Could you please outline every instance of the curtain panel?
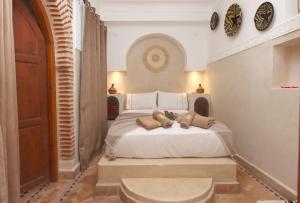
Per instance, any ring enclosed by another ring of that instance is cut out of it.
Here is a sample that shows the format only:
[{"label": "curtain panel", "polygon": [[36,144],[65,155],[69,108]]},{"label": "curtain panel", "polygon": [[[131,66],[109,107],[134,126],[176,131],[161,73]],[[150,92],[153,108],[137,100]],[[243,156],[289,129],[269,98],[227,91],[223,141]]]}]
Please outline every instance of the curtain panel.
[{"label": "curtain panel", "polygon": [[6,145],[2,132],[1,125],[0,127],[0,202],[7,203],[8,201],[8,187],[7,170],[7,160]]},{"label": "curtain panel", "polygon": [[107,120],[106,99],[107,95],[106,90],[107,86],[106,82],[107,78],[106,57],[105,51],[106,45],[104,26],[103,22],[100,21],[100,17],[95,12],[95,8],[91,7],[90,3],[86,0],[85,5],[85,15],[83,41],[82,58],[80,92],[80,128],[79,151],[81,165],[82,169],[87,168],[94,155],[101,151],[101,150],[107,129]]},{"label": "curtain panel", "polygon": [[19,203],[20,186],[19,151],[18,119],[17,104],[17,96],[15,58],[13,27],[13,19],[12,14],[13,10],[12,5],[12,0],[0,0],[0,203]]}]

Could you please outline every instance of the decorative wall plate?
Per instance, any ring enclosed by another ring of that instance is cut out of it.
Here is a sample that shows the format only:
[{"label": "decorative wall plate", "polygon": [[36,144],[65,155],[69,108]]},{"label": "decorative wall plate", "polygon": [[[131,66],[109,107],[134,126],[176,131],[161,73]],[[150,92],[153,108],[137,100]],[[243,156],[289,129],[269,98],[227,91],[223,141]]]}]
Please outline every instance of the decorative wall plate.
[{"label": "decorative wall plate", "polygon": [[166,68],[169,63],[169,55],[166,49],[158,45],[153,45],[155,46],[152,46],[147,49],[146,50],[143,58],[144,64],[150,71],[155,72],[159,72]]},{"label": "decorative wall plate", "polygon": [[264,2],[266,3],[261,4],[256,13],[255,16],[254,20],[255,24],[257,30],[262,31],[266,30],[271,24],[273,19],[274,13],[274,8],[272,4],[273,3],[268,2]]},{"label": "decorative wall plate", "polygon": [[215,30],[217,27],[219,23],[219,17],[217,12],[214,12],[211,17],[210,26],[211,30]]},{"label": "decorative wall plate", "polygon": [[228,36],[230,37],[235,35],[238,31],[242,23],[242,11],[239,5],[237,4],[232,4],[228,9],[226,15],[224,24],[224,28],[227,35]]}]

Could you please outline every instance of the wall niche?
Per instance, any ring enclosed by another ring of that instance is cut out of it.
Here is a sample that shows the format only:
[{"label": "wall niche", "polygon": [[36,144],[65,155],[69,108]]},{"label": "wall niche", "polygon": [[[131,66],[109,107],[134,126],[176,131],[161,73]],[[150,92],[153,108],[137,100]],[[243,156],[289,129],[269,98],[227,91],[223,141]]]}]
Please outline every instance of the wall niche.
[{"label": "wall niche", "polygon": [[292,40],[281,43],[274,46],[273,56],[274,56],[273,82],[273,87],[275,88],[279,88],[283,86],[300,86],[300,38],[297,38]]}]

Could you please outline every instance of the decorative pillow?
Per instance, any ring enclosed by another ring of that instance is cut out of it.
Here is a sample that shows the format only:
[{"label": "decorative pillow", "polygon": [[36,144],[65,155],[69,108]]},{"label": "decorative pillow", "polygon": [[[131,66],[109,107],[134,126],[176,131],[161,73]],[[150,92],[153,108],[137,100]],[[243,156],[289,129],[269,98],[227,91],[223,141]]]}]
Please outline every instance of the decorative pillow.
[{"label": "decorative pillow", "polygon": [[158,91],[158,109],[163,110],[186,110],[188,109],[188,105],[187,94],[185,93],[171,93]]},{"label": "decorative pillow", "polygon": [[157,92],[154,92],[150,93],[132,94],[127,94],[127,100],[126,109],[130,110],[149,109],[156,109],[157,107]]}]

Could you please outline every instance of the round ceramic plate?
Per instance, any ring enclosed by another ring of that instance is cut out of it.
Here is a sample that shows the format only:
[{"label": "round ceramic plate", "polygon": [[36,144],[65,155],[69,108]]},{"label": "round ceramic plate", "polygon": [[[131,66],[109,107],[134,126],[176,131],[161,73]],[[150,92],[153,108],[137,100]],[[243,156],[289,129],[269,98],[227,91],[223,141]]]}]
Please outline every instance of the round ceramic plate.
[{"label": "round ceramic plate", "polygon": [[155,72],[159,72],[163,70],[168,65],[169,61],[169,56],[167,52],[163,47],[156,45],[150,47],[145,51],[144,56],[144,65],[151,71]]},{"label": "round ceramic plate", "polygon": [[224,24],[224,28],[226,33],[229,37],[234,36],[239,30],[242,23],[242,11],[239,5],[237,4],[232,4],[228,9],[226,15]]},{"label": "round ceramic plate", "polygon": [[211,30],[215,30],[217,27],[219,23],[219,17],[217,12],[214,12],[211,17],[210,26]]},{"label": "round ceramic plate", "polygon": [[272,4],[273,3],[268,2],[264,2],[266,3],[261,4],[256,13],[255,16],[254,20],[255,24],[257,30],[262,31],[266,30],[271,24],[273,19],[274,13],[274,8]]}]

